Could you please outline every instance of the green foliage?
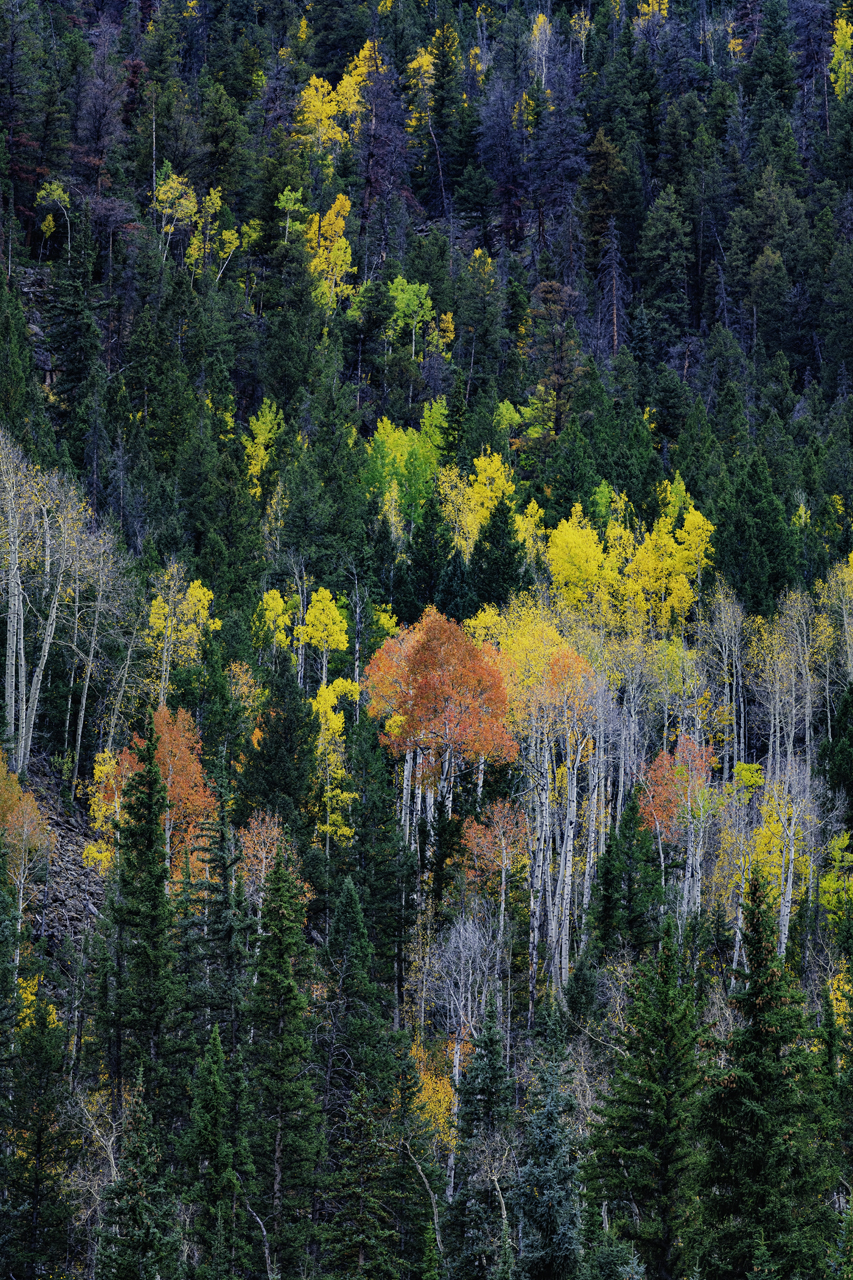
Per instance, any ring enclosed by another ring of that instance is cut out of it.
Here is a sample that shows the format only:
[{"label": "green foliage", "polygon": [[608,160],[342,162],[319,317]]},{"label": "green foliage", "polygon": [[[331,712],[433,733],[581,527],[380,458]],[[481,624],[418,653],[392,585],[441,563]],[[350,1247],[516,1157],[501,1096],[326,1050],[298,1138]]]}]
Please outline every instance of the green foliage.
[{"label": "green foliage", "polygon": [[802,994],[778,955],[766,886],[754,874],[744,908],[744,951],[747,968],[738,975],[731,1005],[740,1016],[726,1043],[726,1064],[713,1070],[699,1120],[705,1139],[705,1163],[701,1176],[701,1227],[697,1224],[708,1275],[721,1278],[738,1275],[758,1264],[779,1269],[782,1274],[806,1273],[820,1265],[832,1233],[832,1214],[825,1202],[825,1190],[834,1180],[833,1155],[818,1085],[825,1064],[807,1047],[808,1026]]},{"label": "green foliage", "polygon": [[696,1145],[696,1111],[701,1075],[697,1055],[698,1027],[692,979],[681,959],[674,921],[668,917],[656,957],[640,967],[631,1008],[631,1033],[625,1036],[612,1072],[611,1092],[598,1111],[591,1138],[592,1155],[587,1170],[588,1181],[608,1205],[608,1212],[621,1235],[634,1243],[651,1277],[678,1274],[689,1256],[684,1244],[695,1211],[697,1168]]}]

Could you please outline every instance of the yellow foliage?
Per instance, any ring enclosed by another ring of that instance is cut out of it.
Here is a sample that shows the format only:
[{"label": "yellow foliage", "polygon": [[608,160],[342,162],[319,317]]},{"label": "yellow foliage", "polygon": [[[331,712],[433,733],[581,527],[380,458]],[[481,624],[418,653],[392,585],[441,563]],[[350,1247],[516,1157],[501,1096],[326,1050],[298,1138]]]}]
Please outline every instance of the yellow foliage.
[{"label": "yellow foliage", "polygon": [[[19,1026],[28,1027],[32,1025],[34,1017],[41,979],[38,975],[28,979],[18,979],[18,990],[20,1005]],[[54,1028],[60,1025],[56,1008],[52,1003],[46,1004],[48,1026]]]},{"label": "yellow foliage", "polygon": [[90,827],[98,834],[98,840],[83,847],[83,861],[88,866],[95,867],[101,875],[105,874],[112,862],[115,852],[115,833],[121,814],[121,799],[124,781],[120,774],[118,757],[107,751],[96,754],[92,782],[80,785],[80,790],[88,795],[89,801]]},{"label": "yellow foliage", "polygon": [[177,228],[193,224],[198,211],[198,203],[194,190],[187,180],[172,172],[158,181],[157,189],[151,205],[160,216],[161,232],[167,243]]},{"label": "yellow foliage", "polygon": [[853,25],[843,17],[839,17],[835,23],[833,31],[833,51],[829,66],[831,80],[837,97],[843,100],[853,87]]},{"label": "yellow foliage", "polygon": [[260,479],[267,466],[271,448],[284,427],[284,415],[271,400],[265,398],[257,415],[250,417],[249,422],[250,436],[242,435],[241,440],[245,452],[250,491],[254,497],[259,499],[262,493]]},{"label": "yellow foliage", "polygon": [[549,536],[546,556],[554,585],[562,602],[569,608],[578,609],[589,601],[600,581],[604,560],[604,549],[596,532],[583,514],[580,504],[574,504],[570,521],[562,520]]},{"label": "yellow foliage", "polygon": [[222,628],[222,621],[210,616],[210,606],[213,600],[213,592],[203,586],[200,580],[195,580],[184,590],[183,569],[174,563],[163,576],[161,588],[166,595],[158,594],[152,602],[148,627],[145,638],[152,657],[152,671],[150,683],[157,691],[159,703],[165,702],[171,666],[194,666],[201,659],[201,638],[207,630],[216,631]]},{"label": "yellow foliage", "polygon": [[309,268],[319,280],[315,293],[316,300],[323,304],[328,312],[334,308],[338,300],[353,293],[355,287],[347,281],[356,271],[352,263],[351,248],[344,235],[346,219],[351,209],[351,201],[344,195],[339,193],[330,209],[321,220],[317,214],[312,215],[305,226],[305,236],[310,257]]},{"label": "yellow foliage", "polygon": [[829,860],[829,869],[820,877],[820,896],[821,904],[834,927],[838,927],[853,908],[853,853],[849,846],[850,838],[849,833],[845,832],[830,839],[828,850]]},{"label": "yellow foliage", "polygon": [[638,22],[641,26],[655,18],[662,19],[666,19],[668,12],[668,0],[640,0],[638,7]]},{"label": "yellow foliage", "polygon": [[308,644],[320,651],[322,663],[322,684],[326,681],[328,653],[333,650],[342,651],[347,650],[348,642],[346,618],[337,605],[328,589],[321,587],[312,594],[311,601],[306,611],[305,622],[295,628],[295,635],[299,645]]},{"label": "yellow foliage", "polygon": [[781,897],[784,892],[790,852],[793,847],[794,861],[794,877],[792,903],[796,906],[808,884],[809,856],[802,821],[795,812],[791,802],[778,788],[769,789],[760,808],[762,822],[752,837],[753,864]]},{"label": "yellow foliage", "polygon": [[354,835],[354,829],[347,820],[353,801],[357,799],[357,791],[353,790],[346,768],[344,728],[344,713],[336,708],[341,697],[356,702],[360,695],[360,688],[354,681],[338,678],[328,685],[323,682],[311,702],[319,723],[316,752],[323,789],[323,806],[325,810],[325,821],[318,823],[317,831],[341,845],[347,845]]},{"label": "yellow foliage", "polygon": [[445,1150],[450,1151],[455,1147],[456,1133],[452,1117],[453,1111],[453,1085],[447,1074],[438,1070],[419,1039],[415,1039],[410,1050],[419,1078],[418,1102],[423,1115],[438,1141]]},{"label": "yellow foliage", "polygon": [[488,450],[474,461],[474,472],[466,480],[455,463],[439,470],[439,491],[444,518],[451,530],[454,545],[462,554],[467,564],[481,529],[502,498],[510,499],[515,489],[509,469],[502,457]]},{"label": "yellow foliage", "polygon": [[343,144],[352,143],[357,139],[361,118],[365,105],[362,90],[371,75],[381,74],[385,67],[376,42],[369,39],[349,65],[335,90],[327,80],[313,75],[300,96],[295,122],[296,134],[315,150],[323,154],[337,152]]},{"label": "yellow foliage", "polygon": [[547,557],[548,536],[544,528],[544,513],[535,500],[531,500],[523,513],[515,515],[515,529],[517,538],[524,548],[528,565],[534,568]]},{"label": "yellow foliage", "polygon": [[256,649],[262,649],[269,643],[274,648],[285,648],[288,644],[288,631],[293,610],[292,603],[286,604],[277,588],[265,592],[253,616],[252,622],[253,644]]}]

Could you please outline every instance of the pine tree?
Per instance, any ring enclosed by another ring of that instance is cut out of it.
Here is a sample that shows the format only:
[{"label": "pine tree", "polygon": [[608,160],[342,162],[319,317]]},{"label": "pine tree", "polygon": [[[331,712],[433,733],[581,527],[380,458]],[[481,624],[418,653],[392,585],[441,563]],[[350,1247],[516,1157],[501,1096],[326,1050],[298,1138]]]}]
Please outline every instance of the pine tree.
[{"label": "pine tree", "polygon": [[567,1121],[574,1107],[574,1101],[557,1066],[550,1063],[543,1072],[530,1102],[530,1118],[525,1139],[528,1155],[518,1174],[511,1201],[522,1216],[524,1224],[522,1261],[525,1275],[532,1280],[570,1280],[580,1276],[583,1252],[578,1187],[578,1167],[571,1157],[571,1142]]},{"label": "pine tree", "polygon": [[293,670],[288,662],[272,679],[269,702],[259,721],[259,742],[248,750],[245,767],[239,779],[239,795],[236,817],[244,822],[255,809],[269,809],[278,815],[297,841],[304,836],[306,828],[305,809],[311,786],[310,774],[315,729],[310,708],[299,690]]},{"label": "pine tree", "polygon": [[639,957],[658,938],[660,911],[664,895],[659,858],[655,850],[651,834],[641,821],[638,793],[636,787],[630,794],[618,826],[609,836],[599,868],[594,898],[593,912],[598,942],[606,952],[611,952],[624,945],[630,947],[634,956]]},{"label": "pine tree", "polygon": [[342,884],[330,926],[326,957],[329,974],[327,1001],[328,1030],[317,1038],[324,1082],[323,1112],[328,1117],[339,1117],[345,1114],[353,1090],[361,1076],[368,1081],[372,1098],[387,1101],[393,1086],[394,1058],[383,1021],[380,992],[372,977],[373,951],[368,938],[362,907],[352,878],[348,875]]},{"label": "pine tree", "polygon": [[781,1276],[817,1273],[835,1228],[825,1192],[836,1182],[821,1077],[826,1062],[808,1048],[810,1031],[804,1008],[804,996],[777,953],[775,928],[766,886],[756,872],[744,905],[744,969],[736,974],[737,983],[731,1002],[738,1019],[724,1046],[725,1064],[714,1072],[701,1109],[700,1124],[704,1150],[700,1228],[704,1268],[709,1280],[727,1280],[750,1272],[762,1248]]},{"label": "pine tree", "polygon": [[482,1157],[491,1147],[496,1147],[509,1124],[512,1110],[512,1086],[504,1060],[504,1038],[498,1023],[494,994],[489,992],[482,1030],[474,1041],[474,1050],[459,1088],[458,1135],[454,1195],[449,1211],[445,1242],[452,1275],[466,1276],[479,1273],[480,1259],[500,1260],[501,1240],[495,1234],[495,1226],[502,1218],[499,1195],[493,1177],[482,1178]]},{"label": "pine tree", "polygon": [[68,1121],[69,1088],[63,1074],[65,1035],[55,1007],[50,1003],[42,975],[36,974],[24,981],[18,1020],[14,1032],[12,1064],[7,1099],[7,1123],[3,1133],[4,1163],[3,1211],[0,1215],[0,1250],[5,1245],[7,1274],[28,1277],[39,1275],[45,1266],[59,1268],[64,1262],[73,1207],[66,1191],[66,1171],[76,1161],[76,1142]]},{"label": "pine tree", "polygon": [[493,510],[480,532],[472,551],[469,575],[470,589],[478,607],[491,603],[500,609],[523,588],[525,579],[524,552],[515,531],[514,510],[503,496]]},{"label": "pine tree", "polygon": [[153,1135],[151,1118],[138,1091],[134,1091],[126,1111],[117,1176],[104,1190],[101,1226],[98,1233],[94,1280],[156,1280],[160,1277],[173,1276],[177,1280],[184,1273],[180,1261],[180,1237],[176,1202],[167,1189]]},{"label": "pine tree", "polygon": [[167,1122],[172,1102],[181,1091],[179,1025],[180,992],[176,973],[172,907],[166,891],[167,871],[163,821],[168,799],[156,757],[157,735],[149,712],[144,741],[134,749],[141,767],[131,775],[124,792],[116,882],[104,917],[105,934],[101,945],[98,1016],[116,1106],[120,1107],[125,1085],[142,1071],[142,1099],[158,1126]]},{"label": "pine tree", "polygon": [[239,1053],[227,1065],[218,1027],[214,1025],[207,1048],[197,1067],[192,1086],[192,1104],[189,1128],[183,1138],[181,1148],[188,1179],[185,1201],[193,1209],[192,1232],[194,1259],[190,1274],[197,1280],[224,1280],[248,1262],[245,1199],[251,1188],[252,1163],[248,1143],[248,1111]]},{"label": "pine tree", "polygon": [[251,1049],[252,1081],[257,1121],[254,1129],[253,1154],[257,1177],[256,1211],[266,1219],[272,1261],[282,1275],[296,1274],[305,1254],[310,1228],[306,1211],[320,1147],[317,1107],[307,1070],[309,1050],[306,1034],[307,999],[299,984],[308,978],[301,921],[304,913],[295,881],[279,846],[265,886],[259,948],[250,1008],[253,1033]]},{"label": "pine tree", "polygon": [[327,1211],[329,1218],[324,1241],[324,1273],[344,1280],[363,1272],[380,1280],[394,1280],[401,1272],[396,1253],[397,1232],[395,1222],[394,1203],[398,1196],[391,1182],[393,1167],[393,1143],[383,1135],[372,1106],[366,1080],[361,1076],[349,1102],[341,1134],[335,1139],[336,1167],[327,1192]]},{"label": "pine tree", "polygon": [[591,1141],[593,1153],[587,1176],[608,1205],[608,1214],[622,1235],[634,1242],[653,1280],[666,1280],[681,1274],[686,1258],[682,1243],[696,1196],[695,1118],[700,1078],[696,1055],[698,1029],[692,982],[680,961],[674,921],[668,917],[657,957],[640,967],[631,1009],[630,1029],[613,1070],[610,1094],[599,1107]]}]

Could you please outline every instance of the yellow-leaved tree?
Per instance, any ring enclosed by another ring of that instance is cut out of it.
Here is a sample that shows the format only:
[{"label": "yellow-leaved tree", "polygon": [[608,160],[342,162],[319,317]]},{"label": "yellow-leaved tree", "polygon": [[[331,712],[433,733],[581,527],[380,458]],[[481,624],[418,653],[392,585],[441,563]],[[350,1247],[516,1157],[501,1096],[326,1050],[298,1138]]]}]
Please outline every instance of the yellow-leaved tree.
[{"label": "yellow-leaved tree", "polygon": [[172,667],[194,665],[200,661],[202,636],[207,632],[221,629],[222,621],[209,615],[214,594],[197,579],[187,585],[184,568],[176,562],[172,562],[160,579],[157,593],[152,601],[146,638],[150,656],[148,687],[157,700],[157,706],[165,703]]},{"label": "yellow-leaved tree", "polygon": [[360,693],[359,687],[354,681],[338,678],[329,685],[323,682],[312,700],[312,706],[318,721],[316,756],[323,795],[322,806],[325,818],[318,823],[317,832],[325,837],[326,856],[328,860],[331,839],[340,845],[348,845],[354,833],[349,814],[351,807],[358,795],[347,772],[344,730],[344,712],[337,707],[342,698],[357,703]]},{"label": "yellow-leaved tree", "polygon": [[276,440],[284,428],[284,415],[272,400],[264,398],[258,413],[250,418],[248,423],[250,435],[242,435],[241,440],[245,454],[250,491],[255,498],[260,499],[262,495],[261,478],[268,465],[270,454]]},{"label": "yellow-leaved tree", "polygon": [[288,647],[290,638],[289,633],[297,603],[296,601],[285,601],[279,591],[274,588],[265,592],[253,616],[252,623],[253,647],[261,653],[269,648],[272,652],[272,667],[276,668],[278,653]]},{"label": "yellow-leaved tree", "polygon": [[839,99],[844,99],[853,87],[853,25],[845,18],[840,16],[835,23],[833,30],[833,50],[829,68],[830,76],[836,94]]},{"label": "yellow-leaved tree", "polygon": [[474,472],[466,478],[455,463],[439,471],[439,491],[444,518],[451,531],[454,545],[468,563],[480,531],[502,498],[511,499],[515,489],[509,468],[501,456],[488,449],[474,461]]},{"label": "yellow-leaved tree", "polygon": [[305,615],[305,622],[295,628],[296,639],[300,647],[308,645],[317,650],[320,657],[321,684],[325,685],[327,681],[328,665],[328,656],[330,651],[345,651],[348,646],[347,621],[343,612],[338,606],[327,588],[320,587],[313,594]]},{"label": "yellow-leaved tree", "polygon": [[319,280],[315,290],[315,298],[325,308],[327,315],[334,309],[340,299],[351,295],[355,288],[348,280],[357,270],[352,264],[351,247],[344,234],[346,219],[351,209],[351,202],[347,196],[339,193],[330,209],[322,218],[314,213],[308,220],[305,227],[305,238],[310,257],[309,270]]}]

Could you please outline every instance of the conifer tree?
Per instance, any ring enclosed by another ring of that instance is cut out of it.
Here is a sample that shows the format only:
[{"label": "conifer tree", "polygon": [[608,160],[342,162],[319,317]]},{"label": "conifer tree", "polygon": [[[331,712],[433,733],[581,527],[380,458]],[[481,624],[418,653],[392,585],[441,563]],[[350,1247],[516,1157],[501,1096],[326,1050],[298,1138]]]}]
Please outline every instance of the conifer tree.
[{"label": "conifer tree", "polygon": [[69,1090],[63,1074],[64,1029],[48,996],[43,979],[39,973],[26,981],[14,1034],[10,1090],[4,1102],[8,1108],[2,1142],[6,1157],[0,1228],[0,1251],[5,1246],[8,1274],[35,1278],[46,1266],[60,1268],[66,1254],[68,1229],[73,1210],[63,1186],[67,1168],[75,1161],[75,1144],[68,1123]]},{"label": "conifer tree", "polygon": [[489,603],[501,608],[508,603],[510,598],[523,588],[525,576],[524,553],[514,528],[514,511],[503,496],[496,505],[481,530],[472,550],[469,576],[470,590],[476,601],[476,608]]},{"label": "conifer tree", "polygon": [[474,1050],[459,1088],[458,1137],[454,1191],[447,1222],[446,1245],[452,1276],[477,1274],[481,1259],[487,1258],[497,1265],[500,1261],[503,1216],[500,1207],[499,1179],[503,1170],[481,1177],[483,1158],[488,1159],[491,1149],[496,1148],[511,1119],[512,1087],[504,1060],[504,1039],[498,1023],[494,994],[489,992],[482,1030],[474,1041]]},{"label": "conifer tree", "polygon": [[695,1199],[696,1173],[695,1120],[700,1079],[696,1054],[698,1030],[692,982],[680,960],[674,920],[668,917],[657,957],[641,966],[631,1008],[631,1030],[614,1065],[610,1094],[600,1106],[591,1139],[593,1155],[587,1175],[608,1207],[608,1214],[623,1236],[633,1241],[653,1280],[670,1280],[684,1271],[685,1253],[682,1243]]},{"label": "conifer tree", "polygon": [[393,1142],[383,1135],[372,1105],[366,1081],[362,1075],[351,1097],[341,1133],[335,1143],[337,1167],[331,1178],[327,1196],[328,1223],[324,1243],[324,1271],[334,1277],[346,1278],[363,1273],[385,1280],[394,1280],[401,1274],[396,1253],[397,1232],[394,1209],[398,1194],[390,1181],[394,1171]]},{"label": "conifer tree", "polygon": [[251,1189],[253,1169],[248,1142],[249,1121],[246,1093],[242,1083],[239,1061],[226,1064],[218,1027],[214,1025],[205,1053],[198,1064],[192,1086],[192,1105],[189,1127],[182,1141],[182,1151],[188,1178],[186,1202],[192,1209],[192,1254],[191,1275],[199,1280],[224,1280],[248,1262],[245,1197]]},{"label": "conifer tree", "polygon": [[95,1280],[155,1280],[159,1277],[182,1275],[177,1205],[167,1189],[161,1168],[150,1116],[139,1093],[135,1091],[126,1110],[117,1177],[104,1191],[101,1226],[99,1230],[95,1266]]},{"label": "conifer tree", "polygon": [[261,933],[250,1008],[253,1033],[250,1055],[256,1119],[252,1151],[257,1175],[257,1194],[253,1206],[266,1223],[271,1257],[283,1276],[296,1274],[304,1258],[310,1228],[307,1210],[314,1171],[321,1151],[317,1107],[308,1073],[309,1049],[306,1036],[307,999],[299,984],[308,980],[302,924],[304,913],[296,884],[279,845],[266,883],[261,919]]},{"label": "conifer tree", "polygon": [[347,876],[342,885],[330,925],[327,952],[329,975],[327,1002],[328,1031],[317,1038],[324,1084],[323,1112],[328,1117],[345,1115],[351,1093],[362,1075],[368,1083],[372,1099],[388,1100],[393,1085],[394,1059],[383,1022],[380,993],[372,977],[373,951],[369,941],[361,904],[352,878]]},{"label": "conifer tree", "polygon": [[142,1098],[157,1126],[166,1123],[174,1093],[181,1093],[177,1066],[180,993],[176,971],[172,908],[166,891],[167,871],[163,820],[168,799],[156,757],[157,735],[149,712],[144,741],[134,748],[141,767],[132,774],[124,793],[117,874],[104,919],[107,936],[102,939],[99,982],[99,1019],[116,1106],[120,1106],[124,1087],[141,1070]]},{"label": "conifer tree", "polygon": [[608,953],[622,945],[629,946],[635,957],[639,957],[658,936],[660,911],[664,895],[659,858],[655,850],[651,834],[641,821],[638,793],[636,787],[630,794],[618,826],[608,839],[598,872],[594,904],[594,916],[599,944]]},{"label": "conifer tree", "polygon": [[523,1274],[533,1280],[572,1280],[580,1275],[583,1255],[578,1184],[578,1166],[572,1159],[567,1120],[574,1108],[574,1101],[556,1064],[549,1064],[544,1069],[530,1102],[531,1115],[526,1134],[527,1161],[520,1168],[511,1201],[523,1218]]},{"label": "conifer tree", "polygon": [[705,1272],[711,1280],[729,1280],[751,1271],[762,1249],[781,1275],[817,1273],[835,1228],[825,1195],[836,1179],[820,1077],[826,1061],[808,1048],[810,1031],[801,990],[777,953],[775,928],[767,887],[756,872],[752,878],[744,909],[744,969],[736,973],[737,984],[730,1001],[739,1018],[725,1043],[725,1063],[714,1072],[699,1116],[705,1158],[701,1174],[701,1225],[698,1230]]}]

